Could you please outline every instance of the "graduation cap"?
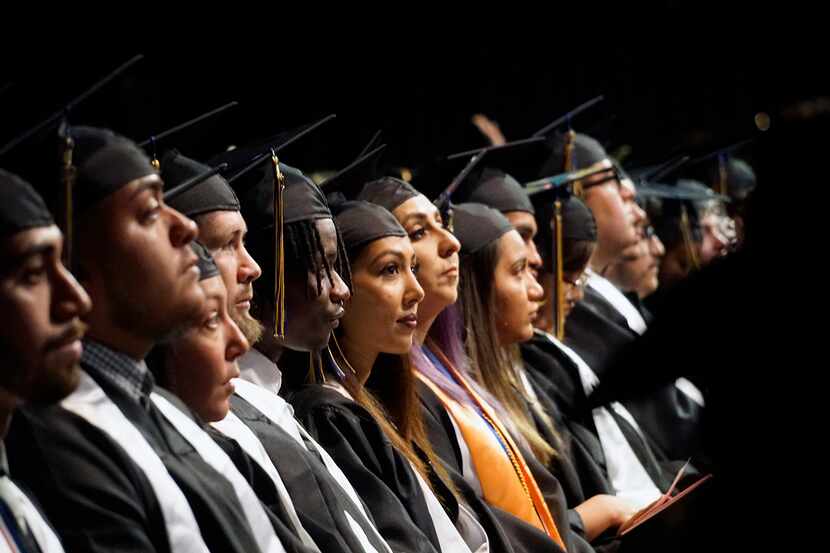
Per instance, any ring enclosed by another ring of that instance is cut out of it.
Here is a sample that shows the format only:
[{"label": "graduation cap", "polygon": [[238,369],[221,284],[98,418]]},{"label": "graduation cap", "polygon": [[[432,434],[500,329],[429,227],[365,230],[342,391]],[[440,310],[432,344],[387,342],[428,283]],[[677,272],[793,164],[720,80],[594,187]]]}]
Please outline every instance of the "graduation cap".
[{"label": "graduation cap", "polygon": [[727,203],[731,200],[727,197],[716,193],[702,183],[686,179],[679,179],[675,185],[655,183],[643,183],[638,186],[638,195],[659,200],[659,210],[653,210],[649,217],[662,241],[668,244],[676,243],[678,239],[683,242],[690,266],[695,270],[701,267],[695,243],[701,242],[700,215],[702,205],[714,201]]},{"label": "graduation cap", "polygon": [[71,264],[72,249],[74,236],[74,211],[75,205],[74,192],[77,169],[74,164],[74,151],[76,144],[68,119],[69,114],[79,104],[145,57],[140,54],[133,57],[105,76],[79,95],[67,103],[60,109],[36,125],[22,133],[0,148],[0,156],[4,155],[33,136],[52,128],[57,124],[60,143],[61,177],[62,191],[61,225],[65,239],[63,254],[67,265]]},{"label": "graduation cap", "polygon": [[51,214],[42,198],[30,184],[15,174],[0,169],[0,238],[4,239],[19,232],[34,228],[48,226],[54,224]]},{"label": "graduation cap", "polygon": [[330,114],[318,120],[293,130],[280,132],[260,142],[224,152],[209,160],[210,166],[225,162],[229,164],[228,181],[232,183],[259,167],[263,166],[265,161],[271,158],[272,150],[275,155],[291,144],[309,134],[336,117],[336,114]]},{"label": "graduation cap", "polygon": [[553,311],[554,333],[559,340],[564,339],[565,323],[564,268],[563,264],[564,248],[564,240],[581,240],[596,241],[596,224],[590,211],[574,192],[574,188],[585,179],[608,172],[608,167],[590,166],[580,170],[568,172],[526,183],[527,192],[534,204],[538,206],[537,217],[540,221],[538,238],[541,252],[550,252],[554,279],[552,307]]},{"label": "graduation cap", "polygon": [[36,125],[27,130],[4,145],[0,149],[0,157],[27,140],[31,137],[58,124],[63,120],[65,120],[71,111],[79,104],[134,65],[134,64],[143,59],[143,55],[139,54],[127,61],[98,81],[82,93],[67,103],[60,109]]},{"label": "graduation cap", "polygon": [[330,203],[332,213],[343,240],[346,250],[351,255],[360,248],[376,240],[392,236],[406,237],[407,233],[393,214],[381,206],[370,202],[362,201],[346,200],[341,196]]},{"label": "graduation cap", "polygon": [[506,233],[515,229],[508,219],[499,211],[483,204],[475,203],[462,203],[454,206],[454,212],[455,228],[454,233],[461,246],[460,255],[465,256],[474,254],[498,239]]},{"label": "graduation cap", "polygon": [[211,167],[183,155],[176,150],[170,150],[165,155],[161,163],[161,176],[166,186],[172,186],[164,194],[164,199],[170,206],[189,217],[215,211],[240,211],[240,204],[235,193],[227,182],[219,173],[226,168],[227,164]]},{"label": "graduation cap", "polygon": [[[537,131],[533,136],[542,136],[546,138],[549,150],[547,159],[542,162],[537,171],[537,177],[545,177],[586,168],[604,161],[609,158],[603,146],[597,141],[586,134],[576,133],[573,129],[571,123],[574,118],[602,101],[605,96],[598,96],[575,108]],[[577,182],[574,186],[574,192],[578,197],[582,195],[581,183]]]},{"label": "graduation cap", "polygon": [[336,116],[332,114],[287,135],[283,133],[280,141],[249,149],[244,159],[248,160],[245,166],[227,179],[228,184],[234,184],[237,192],[242,199],[242,214],[250,229],[256,232],[266,232],[270,229],[274,234],[273,249],[275,256],[274,300],[275,304],[274,325],[276,339],[283,339],[285,335],[285,283],[284,226],[293,222],[332,217],[325,198],[317,185],[299,170],[283,164],[279,161],[278,154],[284,148],[310,133]]},{"label": "graduation cap", "polygon": [[744,200],[754,188],[756,184],[754,172],[749,165],[741,160],[733,163],[732,154],[756,140],[752,137],[732,144],[704,155],[691,161],[690,165],[695,166],[712,162],[716,162],[716,175],[713,181],[713,187],[719,194],[732,196],[737,200]]},{"label": "graduation cap", "polygon": [[[534,208],[520,182],[534,173],[535,166],[547,155],[543,138],[531,138],[450,155],[440,160],[433,172],[438,175],[452,171],[460,176],[459,169],[465,169],[475,156],[481,156],[472,168],[464,172],[464,175],[453,191],[443,193],[449,194],[455,203],[476,202],[491,206],[502,212],[519,211],[534,213]],[[439,181],[436,177],[432,177],[434,183]]]},{"label": "graduation cap", "polygon": [[232,101],[189,120],[179,124],[158,134],[151,136],[137,145],[142,148],[151,147],[152,163],[154,167],[158,170],[160,169],[160,163],[158,159],[156,149],[157,143],[166,138],[179,132],[194,126],[201,122],[238,105],[238,101]]},{"label": "graduation cap", "polygon": [[376,179],[378,175],[378,166],[380,159],[387,145],[383,144],[363,154],[347,166],[319,184],[319,186],[328,197],[330,203],[334,195],[341,196],[345,199],[355,199],[361,192],[365,184]]},{"label": "graduation cap", "polygon": [[358,159],[362,157],[368,153],[379,144],[379,140],[382,132],[379,128],[374,134],[370,140],[363,149],[357,157]]}]

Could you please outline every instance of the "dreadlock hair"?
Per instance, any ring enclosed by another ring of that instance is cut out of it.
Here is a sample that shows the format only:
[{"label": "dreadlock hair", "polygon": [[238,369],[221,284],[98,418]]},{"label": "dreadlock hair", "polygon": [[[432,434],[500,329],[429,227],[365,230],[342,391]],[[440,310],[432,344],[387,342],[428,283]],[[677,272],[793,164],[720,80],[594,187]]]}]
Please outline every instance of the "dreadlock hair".
[{"label": "dreadlock hair", "polygon": [[[286,224],[284,228],[285,266],[286,274],[304,274],[310,272],[316,276],[317,295],[322,294],[322,279],[327,278],[333,283],[333,271],[337,272],[351,291],[351,272],[344,244],[340,232],[336,228],[337,260],[333,268],[326,257],[319,233],[313,220],[303,220]],[[253,282],[254,298],[250,313],[262,322],[271,320],[274,312],[274,284],[276,277],[276,265],[273,232],[249,233],[247,242],[248,250],[261,266],[262,276]]]}]

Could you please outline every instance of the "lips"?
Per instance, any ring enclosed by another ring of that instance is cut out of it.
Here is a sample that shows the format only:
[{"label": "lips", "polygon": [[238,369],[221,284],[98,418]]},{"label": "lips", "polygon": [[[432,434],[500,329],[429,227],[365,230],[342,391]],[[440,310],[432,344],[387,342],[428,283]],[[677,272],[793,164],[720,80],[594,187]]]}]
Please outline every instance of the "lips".
[{"label": "lips", "polygon": [[333,329],[339,327],[340,319],[345,315],[345,309],[341,306],[335,313],[329,316],[329,321]]},{"label": "lips", "polygon": [[399,318],[396,322],[410,329],[415,329],[417,326],[417,316],[414,314],[410,314],[403,317]]}]

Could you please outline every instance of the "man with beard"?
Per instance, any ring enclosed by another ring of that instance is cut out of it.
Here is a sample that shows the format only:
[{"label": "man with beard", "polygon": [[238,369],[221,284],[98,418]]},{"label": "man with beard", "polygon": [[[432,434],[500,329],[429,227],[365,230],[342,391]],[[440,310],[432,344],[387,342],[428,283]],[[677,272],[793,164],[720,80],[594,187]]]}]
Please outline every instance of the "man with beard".
[{"label": "man with beard", "polygon": [[[77,387],[80,377],[81,340],[86,327],[80,320],[91,308],[90,298],[61,262],[63,239],[42,199],[29,184],[13,174],[0,170],[0,248],[3,268],[0,274],[0,308],[7,320],[16,324],[4,324],[0,333],[0,352],[4,369],[0,377],[0,436],[5,436],[15,410],[22,404],[51,404],[63,399]],[[0,443],[0,549],[5,542],[11,551],[34,552],[64,552],[57,536],[33,503],[10,477],[4,446]]]},{"label": "man with beard", "polygon": [[[170,338],[190,324],[206,298],[199,284],[197,257],[190,246],[198,231],[193,222],[163,203],[161,180],[145,154],[134,143],[108,130],[88,127],[72,127],[74,181],[71,198],[76,221],[73,259],[78,277],[92,297],[93,307],[86,317],[90,329],[82,353],[79,387],[57,407],[27,407],[13,422],[8,437],[10,465],[37,495],[68,551],[224,551],[240,553],[261,550],[230,482],[207,462],[165,416],[151,398],[151,394],[170,395],[156,387],[143,359],[155,344]],[[169,401],[182,405],[171,394]]]},{"label": "man with beard", "polygon": [[[362,508],[352,487],[332,460],[321,458],[318,446],[304,432],[286,409],[287,403],[274,390],[235,379],[236,392],[231,399],[231,415],[213,426],[245,447],[252,442],[245,439],[246,430],[253,433],[264,448],[286,487],[288,501],[296,512],[299,522],[323,551],[384,551],[386,546]],[[232,318],[252,345],[260,341],[264,328],[250,313],[254,282],[263,274],[261,268],[248,252],[245,244],[248,228],[236,195],[226,180],[218,173],[169,201],[171,205],[197,222],[200,239],[211,253],[228,292],[228,308]],[[162,160],[162,175],[168,186],[175,186],[210,171],[209,167],[172,150]],[[239,365],[243,373],[257,354],[250,352],[240,358]],[[272,377],[279,373],[274,366]],[[240,421],[246,428],[240,428]]]}]

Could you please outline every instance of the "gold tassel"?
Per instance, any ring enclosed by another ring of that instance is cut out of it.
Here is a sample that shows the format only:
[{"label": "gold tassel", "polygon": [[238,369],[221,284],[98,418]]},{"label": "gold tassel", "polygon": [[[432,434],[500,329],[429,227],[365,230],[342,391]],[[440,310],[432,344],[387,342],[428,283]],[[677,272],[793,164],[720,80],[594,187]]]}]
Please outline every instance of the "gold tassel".
[{"label": "gold tassel", "polygon": [[564,285],[563,262],[562,219],[562,208],[561,201],[557,199],[554,203],[554,238],[553,242],[554,246],[555,272],[554,295],[554,329],[557,339],[564,340],[564,328],[565,324],[564,309]]},{"label": "gold tassel", "polygon": [[64,187],[64,198],[65,202],[64,221],[64,240],[63,257],[64,263],[67,267],[71,267],[72,257],[72,248],[74,236],[74,216],[73,212],[74,202],[74,185],[76,177],[76,169],[73,164],[74,141],[68,131],[63,141],[62,161],[62,179]]},{"label": "gold tassel", "polygon": [[160,162],[155,155],[151,161],[151,165],[155,168],[156,171],[160,171]]},{"label": "gold tassel", "polygon": [[681,212],[680,227],[681,233],[687,253],[687,257],[692,270],[698,270],[700,267],[700,263],[695,246],[688,217],[688,213],[685,204],[681,208]]},{"label": "gold tassel", "polygon": [[272,148],[272,161],[274,176],[274,211],[275,243],[276,256],[275,258],[276,268],[274,296],[275,312],[274,337],[278,339],[285,339],[285,275],[284,252],[284,209],[283,194],[285,186],[285,178],[279,167],[279,160],[275,152]]},{"label": "gold tassel", "polygon": [[[565,139],[564,152],[563,172],[572,172],[574,165],[574,145],[576,134],[572,129],[567,132]],[[573,195],[581,198],[583,194],[583,189],[581,180],[577,180],[572,183],[572,191]]]}]

